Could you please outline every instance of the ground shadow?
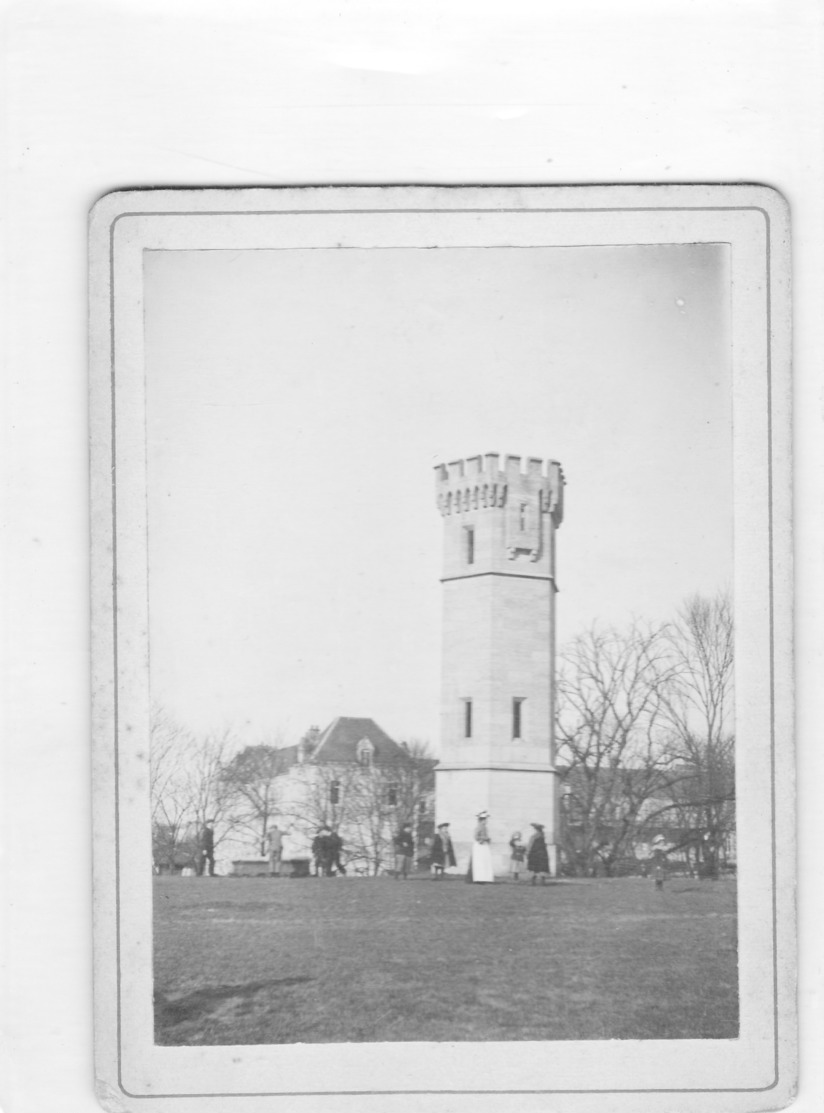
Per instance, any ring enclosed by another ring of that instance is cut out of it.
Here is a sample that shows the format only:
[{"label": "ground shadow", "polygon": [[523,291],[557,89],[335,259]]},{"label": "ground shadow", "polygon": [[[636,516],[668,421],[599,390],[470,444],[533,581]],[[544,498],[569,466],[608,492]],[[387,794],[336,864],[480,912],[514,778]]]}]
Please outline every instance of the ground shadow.
[{"label": "ground shadow", "polygon": [[169,999],[163,994],[156,991],[154,999],[154,1013],[156,1030],[193,1020],[205,1012],[209,1012],[215,1005],[228,999],[248,1000],[263,989],[282,988],[315,980],[307,975],[297,975],[284,978],[252,982],[244,984],[215,986],[197,990],[181,998]]}]

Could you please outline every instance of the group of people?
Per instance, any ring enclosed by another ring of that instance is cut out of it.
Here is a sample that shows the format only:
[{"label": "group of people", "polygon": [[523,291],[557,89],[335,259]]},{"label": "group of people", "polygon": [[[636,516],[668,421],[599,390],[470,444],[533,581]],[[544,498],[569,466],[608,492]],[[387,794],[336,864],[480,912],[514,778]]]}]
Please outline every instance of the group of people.
[{"label": "group of people", "polygon": [[[549,859],[543,824],[531,823],[534,832],[525,845],[520,831],[515,831],[509,841],[510,854],[509,873],[516,882],[522,872],[531,873],[533,886],[540,879],[543,884],[550,875]],[[324,877],[347,874],[342,858],[344,842],[337,830],[323,824],[313,839],[311,849],[315,876]],[[476,883],[494,882],[491,841],[488,829],[489,812],[478,812],[467,876],[467,880]],[[456,868],[457,862],[448,822],[439,823],[431,848],[430,863],[435,878],[442,878],[448,868]],[[413,868],[415,848],[411,824],[405,823],[394,837],[394,877],[407,880]],[[215,871],[213,823],[208,822],[201,831],[196,873],[214,876]],[[284,834],[275,823],[267,829],[266,838],[271,876],[280,876],[284,849]],[[656,887],[662,887],[663,870],[656,871]]]},{"label": "group of people", "polygon": [[523,844],[521,832],[514,832],[509,842],[510,852],[510,874],[515,881],[519,881],[519,875],[524,869],[532,875],[531,882],[534,886],[540,878],[543,885],[550,875],[549,856],[546,842],[544,824],[532,823],[533,832],[527,844]]},{"label": "group of people", "polygon": [[342,860],[344,842],[338,831],[324,824],[313,839],[311,849],[314,865],[314,872],[316,877],[325,877],[339,875],[346,876],[346,869]]},{"label": "group of people", "polygon": [[[540,877],[542,885],[550,875],[549,858],[543,824],[531,823],[534,831],[527,844],[523,844],[521,832],[514,832],[509,842],[510,852],[509,872],[515,881],[519,880],[520,873],[525,871],[532,874],[531,884],[535,885]],[[489,812],[483,811],[477,814],[477,823],[474,833],[467,880],[474,883],[490,883],[494,881],[494,873],[491,850],[491,839],[488,828]],[[457,864],[448,822],[439,824],[433,842],[430,860],[435,878],[442,878],[447,868],[455,868]]]}]

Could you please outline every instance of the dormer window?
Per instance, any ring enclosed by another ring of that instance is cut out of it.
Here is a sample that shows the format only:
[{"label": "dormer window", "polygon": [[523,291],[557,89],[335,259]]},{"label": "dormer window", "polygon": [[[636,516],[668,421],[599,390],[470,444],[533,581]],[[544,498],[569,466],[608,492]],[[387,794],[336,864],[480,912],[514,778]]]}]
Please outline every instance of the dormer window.
[{"label": "dormer window", "polygon": [[362,766],[369,767],[373,764],[373,760],[375,749],[373,744],[367,737],[358,742],[356,750],[357,761]]}]

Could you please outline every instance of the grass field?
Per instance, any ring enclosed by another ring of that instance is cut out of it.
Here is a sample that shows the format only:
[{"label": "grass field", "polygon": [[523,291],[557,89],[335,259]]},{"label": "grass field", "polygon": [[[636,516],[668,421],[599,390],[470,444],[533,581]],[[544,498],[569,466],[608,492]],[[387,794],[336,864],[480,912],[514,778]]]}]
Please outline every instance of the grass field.
[{"label": "grass field", "polygon": [[154,926],[156,1043],[164,1044],[239,1044],[366,1041],[734,1038],[738,1032],[735,884],[730,881],[669,880],[661,893],[643,879],[568,881],[542,887],[504,881],[494,885],[468,885],[458,878],[435,882],[427,876],[403,882],[385,879],[156,878]]}]

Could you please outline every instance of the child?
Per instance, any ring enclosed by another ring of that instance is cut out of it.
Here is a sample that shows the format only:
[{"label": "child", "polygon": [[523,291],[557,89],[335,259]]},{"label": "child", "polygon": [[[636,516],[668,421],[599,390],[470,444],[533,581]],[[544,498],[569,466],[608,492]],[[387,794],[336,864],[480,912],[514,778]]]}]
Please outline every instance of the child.
[{"label": "child", "polygon": [[513,877],[514,881],[518,881],[520,872],[523,868],[524,861],[526,856],[526,848],[522,841],[521,832],[515,831],[509,843],[511,852],[510,859],[510,873]]},{"label": "child", "polygon": [[664,864],[663,857],[660,851],[656,851],[653,866],[653,874],[656,890],[663,890],[664,884]]}]

